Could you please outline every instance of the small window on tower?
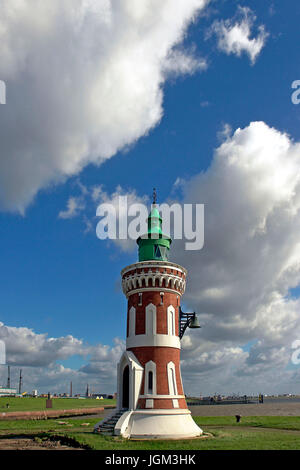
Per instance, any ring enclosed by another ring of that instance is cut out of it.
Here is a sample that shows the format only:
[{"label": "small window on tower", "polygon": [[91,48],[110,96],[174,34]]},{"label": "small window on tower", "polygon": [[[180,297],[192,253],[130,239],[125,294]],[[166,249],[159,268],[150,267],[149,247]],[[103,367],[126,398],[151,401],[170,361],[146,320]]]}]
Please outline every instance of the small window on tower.
[{"label": "small window on tower", "polygon": [[162,257],[161,252],[161,250],[159,246],[157,245],[155,245],[154,248],[154,254],[155,258],[160,258]]},{"label": "small window on tower", "polygon": [[142,306],[142,293],[137,294],[139,295],[139,301],[138,305],[141,306]]},{"label": "small window on tower", "polygon": [[153,393],[153,372],[151,371],[149,371],[148,378],[148,393],[151,394]]},{"label": "small window on tower", "polygon": [[160,305],[163,305],[164,293],[160,293],[161,300]]}]

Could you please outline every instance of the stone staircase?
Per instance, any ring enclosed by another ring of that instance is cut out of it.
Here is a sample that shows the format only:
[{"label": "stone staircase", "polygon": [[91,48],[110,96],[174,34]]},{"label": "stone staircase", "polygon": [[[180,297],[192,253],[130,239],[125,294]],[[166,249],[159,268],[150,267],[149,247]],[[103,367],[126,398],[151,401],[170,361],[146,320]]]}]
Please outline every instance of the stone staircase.
[{"label": "stone staircase", "polygon": [[127,411],[129,410],[125,409],[120,409],[122,410],[117,410],[113,415],[106,419],[102,421],[95,431],[96,432],[100,433],[103,435],[113,435],[114,433],[114,429],[116,424],[122,415]]}]

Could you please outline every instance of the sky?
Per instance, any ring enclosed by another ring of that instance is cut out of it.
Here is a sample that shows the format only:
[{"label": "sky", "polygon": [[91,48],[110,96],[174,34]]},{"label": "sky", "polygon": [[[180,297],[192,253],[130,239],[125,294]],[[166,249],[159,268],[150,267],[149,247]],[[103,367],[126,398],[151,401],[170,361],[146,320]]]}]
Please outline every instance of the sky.
[{"label": "sky", "polygon": [[[198,312],[202,330],[188,331],[182,340],[181,367],[186,395],[300,393],[300,367],[293,358],[300,335],[300,244],[300,105],[294,104],[292,82],[300,80],[299,37],[300,6],[297,1],[219,0],[0,0],[0,79],[6,83],[6,104],[0,104],[0,340],[5,342],[13,383],[17,387],[19,370],[23,371],[24,391],[68,392],[72,380],[74,393],[85,393],[87,382],[95,393],[116,392],[116,366],[125,346],[126,299],[121,290],[120,270],[137,260],[136,244],[98,240],[96,233],[98,204],[105,202],[115,204],[120,194],[132,202],[150,203],[153,186],[158,190],[158,202],[205,204],[205,241],[202,250],[186,251],[183,240],[174,240],[169,258],[188,269],[188,283],[182,302],[186,310]],[[0,385],[7,385],[7,367],[0,364]]]}]

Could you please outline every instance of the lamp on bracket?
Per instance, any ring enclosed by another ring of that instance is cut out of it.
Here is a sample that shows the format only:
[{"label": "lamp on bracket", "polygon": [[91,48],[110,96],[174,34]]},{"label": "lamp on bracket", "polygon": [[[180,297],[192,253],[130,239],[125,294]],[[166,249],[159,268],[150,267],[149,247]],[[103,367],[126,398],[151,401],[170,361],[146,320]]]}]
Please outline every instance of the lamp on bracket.
[{"label": "lamp on bracket", "polygon": [[179,335],[180,339],[182,338],[187,328],[196,329],[201,328],[197,315],[195,312],[191,313],[186,313],[182,311],[181,307],[179,307]]}]

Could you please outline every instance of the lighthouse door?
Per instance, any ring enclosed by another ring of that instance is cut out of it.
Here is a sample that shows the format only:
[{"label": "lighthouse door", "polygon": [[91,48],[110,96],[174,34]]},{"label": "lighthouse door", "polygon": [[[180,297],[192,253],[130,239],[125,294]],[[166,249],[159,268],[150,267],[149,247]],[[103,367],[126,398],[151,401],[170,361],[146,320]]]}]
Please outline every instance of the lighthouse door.
[{"label": "lighthouse door", "polygon": [[128,409],[129,407],[129,367],[128,365],[124,368],[123,375],[123,380],[122,399],[122,408],[124,408]]}]

